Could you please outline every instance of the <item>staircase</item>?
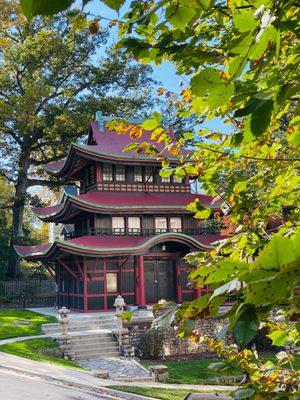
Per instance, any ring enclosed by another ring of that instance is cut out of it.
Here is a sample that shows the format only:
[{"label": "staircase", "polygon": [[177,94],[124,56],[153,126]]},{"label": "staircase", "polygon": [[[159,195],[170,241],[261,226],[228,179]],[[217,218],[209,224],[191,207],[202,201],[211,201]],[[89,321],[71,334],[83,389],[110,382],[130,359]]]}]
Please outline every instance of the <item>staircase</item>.
[{"label": "staircase", "polygon": [[[107,357],[117,357],[120,355],[117,341],[113,335],[112,330],[116,328],[116,318],[113,316],[88,316],[83,316],[71,317],[68,326],[68,333],[70,337],[70,344],[71,350],[74,354],[75,359],[87,359]],[[55,337],[61,333],[61,328],[59,323],[52,324],[45,324],[42,328],[45,333]]]}]

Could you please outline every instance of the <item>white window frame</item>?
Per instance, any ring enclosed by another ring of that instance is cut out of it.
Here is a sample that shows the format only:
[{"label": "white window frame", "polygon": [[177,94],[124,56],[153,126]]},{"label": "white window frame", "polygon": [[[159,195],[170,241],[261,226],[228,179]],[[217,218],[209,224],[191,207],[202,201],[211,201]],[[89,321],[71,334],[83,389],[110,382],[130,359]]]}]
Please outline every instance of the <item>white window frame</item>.
[{"label": "white window frame", "polygon": [[127,220],[127,225],[129,233],[130,234],[139,234],[141,230],[141,218],[139,217],[133,216],[129,216]]},{"label": "white window frame", "polygon": [[103,164],[102,167],[102,177],[104,182],[113,182],[113,171],[112,164]]},{"label": "white window frame", "polygon": [[[111,220],[111,224],[112,228],[114,234],[121,234],[125,232],[125,218],[121,216],[113,216]],[[122,224],[121,222],[122,220]]]},{"label": "white window frame", "polygon": [[125,167],[124,165],[116,165],[115,168],[115,181],[120,182],[124,182],[126,180],[126,176]]},{"label": "white window frame", "polygon": [[180,217],[170,217],[170,230],[174,232],[182,232],[182,218]]},{"label": "white window frame", "polygon": [[153,167],[150,166],[146,166],[145,169],[145,182],[149,183],[153,183],[154,179],[153,180],[154,175],[154,171]]},{"label": "white window frame", "polygon": [[[167,222],[167,218],[165,217],[155,217],[155,232],[158,233],[167,232],[167,228],[168,226]],[[164,221],[165,223],[163,224],[160,222]],[[162,226],[163,225],[165,226]]]},{"label": "white window frame", "polygon": [[[116,272],[107,272],[106,275],[106,293],[117,293],[118,291],[118,273]],[[114,276],[116,278],[112,281],[114,282],[109,282],[109,278],[110,276]],[[111,287],[109,287],[109,283],[110,285],[111,283],[115,284]]]},{"label": "white window frame", "polygon": [[135,182],[139,182],[142,183],[143,181],[143,175],[142,166],[139,165],[134,167],[134,180]]}]

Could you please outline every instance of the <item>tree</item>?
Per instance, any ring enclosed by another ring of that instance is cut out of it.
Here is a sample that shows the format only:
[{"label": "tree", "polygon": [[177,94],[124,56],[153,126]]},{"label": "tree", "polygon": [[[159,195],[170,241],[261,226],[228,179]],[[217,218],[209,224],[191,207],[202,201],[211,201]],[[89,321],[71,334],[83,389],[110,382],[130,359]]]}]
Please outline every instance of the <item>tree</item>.
[{"label": "tree", "polygon": [[[197,115],[199,123],[217,117],[224,118],[232,128],[231,135],[200,128],[195,135],[190,131],[174,145],[162,125],[162,117],[157,112],[141,126],[153,130],[153,136],[166,143],[177,157],[180,165],[173,167],[167,159],[163,161],[162,176],[174,174],[180,177],[188,175],[200,181],[204,190],[215,197],[223,200],[223,205],[234,228],[231,235],[217,246],[213,252],[192,254],[187,258],[196,267],[190,277],[200,286],[206,284],[211,287],[212,293],[180,307],[170,304],[164,305],[158,312],[165,311],[168,319],[179,325],[181,335],[196,338],[192,328],[194,319],[217,314],[220,304],[230,298],[234,303],[226,315],[239,347],[225,347],[222,342],[208,342],[209,347],[225,358],[226,366],[234,364],[242,368],[246,376],[245,387],[234,394],[236,398],[270,399],[285,398],[281,391],[295,392],[296,375],[293,370],[282,370],[292,357],[286,353],[278,353],[278,363],[258,361],[255,352],[245,349],[263,323],[269,330],[269,336],[277,346],[299,343],[299,267],[300,263],[299,242],[299,150],[300,140],[297,104],[299,89],[298,75],[299,71],[298,36],[299,6],[293,1],[264,0],[230,1],[196,0],[150,1],[132,2],[129,10],[122,19],[116,18],[121,36],[120,45],[142,62],[170,60],[186,80],[181,101],[175,105],[179,116]],[[198,218],[208,218],[211,212],[198,202],[188,206]],[[131,127],[125,122],[111,125],[125,135]],[[118,11],[124,1],[102,1]],[[188,143],[194,144],[188,156],[181,150]],[[143,151],[157,155],[156,150],[143,144]],[[279,324],[270,316],[276,312],[283,322]],[[130,149],[142,150],[139,145],[132,143]],[[40,8],[26,12],[44,12]],[[36,0],[35,4],[43,5]]]},{"label": "tree", "polygon": [[1,194],[0,199],[0,280],[4,279],[6,273],[7,267],[7,255],[9,251],[10,228],[11,222],[11,215],[10,211],[13,200],[13,187],[7,184],[7,183],[4,179],[0,177],[0,190]]},{"label": "tree", "polygon": [[92,34],[94,21],[90,22],[85,14],[76,10],[70,10],[56,17],[37,17],[27,21],[16,1],[2,1],[0,37],[0,105],[1,109],[0,124],[0,133],[3,144],[1,148],[1,174],[15,185],[15,197],[12,207],[12,230],[10,244],[11,249],[8,276],[15,276],[18,272],[18,264],[12,245],[22,242],[24,207],[31,199],[27,189],[36,185],[52,185],[56,183],[43,178],[41,165],[61,158],[65,155],[70,142],[79,138],[87,131],[88,121],[93,119],[95,110],[101,110],[105,113],[128,116],[134,114],[146,115],[147,110],[152,106],[151,88],[152,80],[150,67],[136,64],[123,51],[114,49],[107,50],[105,57],[97,59],[97,52],[100,46],[106,46],[107,30],[100,30]]}]

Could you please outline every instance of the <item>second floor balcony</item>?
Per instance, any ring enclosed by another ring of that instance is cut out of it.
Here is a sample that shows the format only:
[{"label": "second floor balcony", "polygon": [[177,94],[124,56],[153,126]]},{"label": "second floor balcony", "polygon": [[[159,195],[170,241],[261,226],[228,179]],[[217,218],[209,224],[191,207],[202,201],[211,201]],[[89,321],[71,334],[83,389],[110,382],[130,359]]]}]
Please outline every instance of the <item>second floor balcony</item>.
[{"label": "second floor balcony", "polygon": [[91,228],[84,230],[76,230],[72,232],[69,232],[64,235],[64,239],[69,240],[77,237],[88,236],[151,236],[163,233],[172,232],[178,233],[182,233],[193,236],[202,235],[206,235],[219,234],[222,226],[221,224],[215,221],[209,221],[204,223],[198,227],[194,227],[175,229],[166,229],[148,228],[144,229],[136,228]]}]

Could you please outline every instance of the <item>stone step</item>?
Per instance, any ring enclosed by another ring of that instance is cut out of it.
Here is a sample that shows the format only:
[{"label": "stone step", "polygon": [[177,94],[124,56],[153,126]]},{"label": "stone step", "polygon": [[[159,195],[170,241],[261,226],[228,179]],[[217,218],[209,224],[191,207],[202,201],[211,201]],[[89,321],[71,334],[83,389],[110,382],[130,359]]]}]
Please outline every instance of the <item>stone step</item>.
[{"label": "stone step", "polygon": [[[92,330],[97,330],[101,329],[106,330],[111,330],[116,328],[116,324],[87,324],[83,325],[79,324],[81,325],[69,325],[68,327],[68,331],[71,332],[77,331]],[[61,328],[59,324],[55,324],[55,326],[51,326],[43,325],[42,330],[46,333],[56,333],[61,332]]]},{"label": "stone step", "polygon": [[86,347],[90,346],[90,347],[94,346],[97,347],[112,346],[117,344],[116,340],[112,339],[114,338],[110,338],[108,339],[96,341],[80,340],[74,340],[76,341],[71,340],[70,342],[72,347],[76,348],[79,347]]},{"label": "stone step", "polygon": [[71,350],[76,354],[88,353],[101,355],[103,353],[110,352],[114,352],[114,351],[118,352],[119,351],[119,347],[118,346],[114,344],[101,346],[94,346],[91,344],[87,346],[75,346],[71,345]]}]

